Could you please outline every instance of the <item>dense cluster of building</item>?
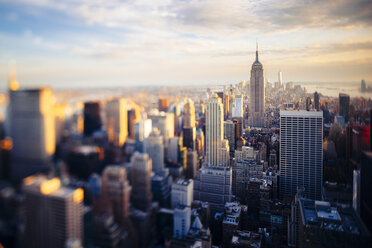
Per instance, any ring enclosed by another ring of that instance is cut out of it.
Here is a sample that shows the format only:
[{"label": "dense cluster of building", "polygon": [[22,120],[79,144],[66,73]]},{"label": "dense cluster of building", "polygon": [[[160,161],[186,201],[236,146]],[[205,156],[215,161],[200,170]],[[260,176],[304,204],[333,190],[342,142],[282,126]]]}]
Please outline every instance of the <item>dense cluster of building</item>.
[{"label": "dense cluster of building", "polygon": [[108,97],[83,101],[71,100],[70,104],[57,102],[51,88],[19,89],[16,79],[12,76],[9,83],[9,102],[0,137],[0,247],[59,247],[64,248],[97,247],[233,247],[367,247],[371,245],[372,202],[368,191],[371,187],[372,163],[371,100],[351,99],[347,94],[340,94],[338,99],[329,98],[317,92],[309,94],[301,87],[290,82],[284,85],[280,71],[275,85],[264,81],[263,65],[259,60],[257,48],[256,58],[252,66],[250,82],[213,89],[186,91],[182,95],[164,96],[156,94],[131,97]]}]

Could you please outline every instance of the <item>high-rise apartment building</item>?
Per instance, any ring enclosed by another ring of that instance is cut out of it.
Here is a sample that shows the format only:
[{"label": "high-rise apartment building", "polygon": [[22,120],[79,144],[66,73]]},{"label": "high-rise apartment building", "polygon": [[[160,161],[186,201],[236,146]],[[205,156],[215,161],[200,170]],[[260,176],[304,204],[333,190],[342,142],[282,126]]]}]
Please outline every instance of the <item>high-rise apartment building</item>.
[{"label": "high-rise apartment building", "polygon": [[339,114],[344,117],[346,124],[349,120],[349,113],[350,97],[349,95],[342,93],[340,93],[339,96]]},{"label": "high-rise apartment building", "polygon": [[36,248],[50,248],[48,247],[64,248],[69,239],[83,239],[83,204],[84,192],[82,188],[73,189],[62,186],[60,180],[57,178],[48,179],[44,176],[31,176],[23,179],[22,190],[25,196],[24,205],[24,221],[25,225],[24,236],[25,247]]},{"label": "high-rise apartment building", "polygon": [[106,104],[106,124],[108,137],[110,142],[111,142],[117,146],[123,146],[127,138],[128,134],[128,130],[127,123],[128,125],[127,116],[127,112],[126,103],[124,99],[115,99],[109,100]]},{"label": "high-rise apartment building", "polygon": [[131,159],[132,168],[131,166],[131,182],[132,186],[131,199],[133,206],[144,211],[146,211],[151,204],[153,196],[152,197],[151,186],[152,165],[152,161],[146,153],[140,153],[136,152]]},{"label": "high-rise apartment building", "polygon": [[54,154],[56,142],[55,131],[54,100],[53,91],[49,88],[42,88],[38,89],[28,89],[13,91],[9,91],[9,107],[8,111],[9,125],[9,134],[12,139],[13,147],[11,151],[12,161],[11,174],[13,180],[18,180],[38,172],[45,172],[53,154]]},{"label": "high-rise apartment building", "polygon": [[280,111],[280,118],[280,186],[279,191],[281,200],[285,196],[295,196],[298,188],[304,188],[304,192],[308,198],[316,200],[321,199],[321,195],[323,175],[323,113],[310,111]]},{"label": "high-rise apartment building", "polygon": [[124,224],[129,216],[130,195],[131,187],[128,182],[127,177],[126,168],[119,166],[107,166],[103,172],[102,177],[101,196],[108,204],[111,207],[114,218],[117,223]]},{"label": "high-rise apartment building", "polygon": [[251,72],[250,87],[250,105],[249,114],[249,125],[253,126],[262,127],[264,126],[265,102],[265,90],[264,85],[263,66],[258,58],[258,47],[257,45],[256,54],[256,59],[252,66]]},{"label": "high-rise apartment building", "polygon": [[206,158],[206,162],[210,165],[219,165],[220,151],[221,144],[224,137],[223,121],[224,115],[223,110],[223,106],[220,96],[219,98],[217,94],[213,93],[206,102]]},{"label": "high-rise apartment building", "polygon": [[155,129],[153,129],[153,130],[150,134],[145,140],[144,145],[144,152],[148,154],[152,161],[152,168],[154,172],[158,174],[161,173],[164,167],[164,149],[163,138],[160,134],[159,130]]}]

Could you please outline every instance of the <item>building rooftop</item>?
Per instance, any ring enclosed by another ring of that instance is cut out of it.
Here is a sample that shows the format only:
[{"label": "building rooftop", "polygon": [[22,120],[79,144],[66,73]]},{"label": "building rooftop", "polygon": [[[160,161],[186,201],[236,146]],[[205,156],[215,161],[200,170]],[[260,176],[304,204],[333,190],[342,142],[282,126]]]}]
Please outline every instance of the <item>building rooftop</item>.
[{"label": "building rooftop", "polygon": [[321,201],[317,201],[306,199],[300,199],[299,201],[301,213],[302,222],[304,225],[315,226],[322,229],[331,230],[335,231],[340,232],[350,233],[359,235],[362,234],[370,234],[366,228],[358,216],[356,215],[354,210],[349,207],[337,206],[334,205],[329,202]]},{"label": "building rooftop", "polygon": [[193,180],[191,179],[185,180],[187,179],[178,179],[176,183],[178,185],[182,185],[187,186],[191,183],[192,183]]}]

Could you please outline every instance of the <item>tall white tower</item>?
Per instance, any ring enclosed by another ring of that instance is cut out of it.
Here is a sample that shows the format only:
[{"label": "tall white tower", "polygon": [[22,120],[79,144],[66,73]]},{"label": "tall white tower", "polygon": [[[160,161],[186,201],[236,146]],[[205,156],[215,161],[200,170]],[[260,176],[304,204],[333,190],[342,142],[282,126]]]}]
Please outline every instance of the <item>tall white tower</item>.
[{"label": "tall white tower", "polygon": [[278,78],[279,86],[282,87],[282,72],[279,70],[278,74]]},{"label": "tall white tower", "polygon": [[206,162],[210,165],[215,165],[215,166],[219,165],[220,153],[220,148],[222,144],[222,141],[224,137],[224,118],[223,105],[221,100],[216,93],[212,93],[210,97],[206,102]]},{"label": "tall white tower", "polygon": [[321,193],[323,173],[323,115],[322,111],[280,111],[280,186],[279,191],[281,200],[285,196],[295,196],[298,188],[303,188],[307,198],[317,200],[321,200]]},{"label": "tall white tower", "polygon": [[259,60],[258,55],[258,44],[256,50],[256,59],[252,66],[251,72],[250,85],[250,98],[249,125],[259,127],[264,127],[265,100],[264,78],[263,71],[263,66]]}]

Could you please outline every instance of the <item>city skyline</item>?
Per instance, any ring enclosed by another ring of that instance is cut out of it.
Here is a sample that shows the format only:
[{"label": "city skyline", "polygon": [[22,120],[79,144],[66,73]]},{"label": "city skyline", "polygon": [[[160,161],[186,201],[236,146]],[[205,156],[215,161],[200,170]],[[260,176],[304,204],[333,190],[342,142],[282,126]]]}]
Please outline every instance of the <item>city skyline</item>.
[{"label": "city skyline", "polygon": [[69,2],[37,1],[20,0],[12,3],[0,2],[0,38],[0,78],[4,83],[1,88],[6,88],[9,75],[9,64],[15,63],[20,86],[47,85],[58,88],[65,87],[88,87],[150,85],[219,84],[234,83],[244,80],[249,81],[250,66],[254,59],[256,40],[258,40],[262,63],[265,64],[265,77],[275,83],[279,69],[283,72],[283,82],[354,82],[358,86],[363,77],[368,84],[372,74],[370,70],[372,63],[372,18],[368,10],[371,9],[371,2],[363,0],[353,1],[315,1],[306,3],[294,1],[227,2],[221,1],[180,1],[122,2],[114,1],[109,4],[99,1],[83,1],[78,4]]}]

